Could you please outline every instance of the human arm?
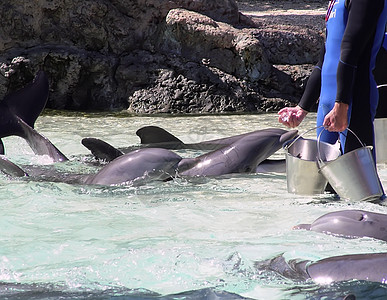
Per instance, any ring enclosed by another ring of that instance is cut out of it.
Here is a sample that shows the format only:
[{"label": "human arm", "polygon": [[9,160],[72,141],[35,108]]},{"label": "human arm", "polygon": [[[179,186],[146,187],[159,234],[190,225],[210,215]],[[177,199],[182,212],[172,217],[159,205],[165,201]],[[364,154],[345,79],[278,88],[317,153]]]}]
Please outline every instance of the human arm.
[{"label": "human arm", "polygon": [[312,107],[317,101],[320,95],[321,85],[321,71],[324,58],[325,50],[325,43],[324,43],[320,52],[319,60],[308,79],[304,92],[300,100],[299,104],[295,107],[286,107],[282,109],[278,112],[279,116],[279,122],[283,124],[288,127],[292,128],[296,127],[301,123]]}]

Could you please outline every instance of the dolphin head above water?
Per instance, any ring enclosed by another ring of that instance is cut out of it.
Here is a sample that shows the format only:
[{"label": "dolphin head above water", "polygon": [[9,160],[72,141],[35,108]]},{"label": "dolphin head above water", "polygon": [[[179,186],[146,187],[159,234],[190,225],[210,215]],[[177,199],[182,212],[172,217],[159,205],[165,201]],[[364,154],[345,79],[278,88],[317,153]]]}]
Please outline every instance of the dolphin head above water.
[{"label": "dolphin head above water", "polygon": [[217,176],[234,173],[246,173],[255,172],[258,165],[269,157],[282,147],[283,143],[290,139],[294,138],[297,134],[297,130],[288,131],[276,128],[269,128],[245,135],[229,145],[223,147],[219,149],[195,158],[183,159],[179,164],[179,174],[183,176]]},{"label": "dolphin head above water", "polygon": [[294,227],[296,229],[305,229],[314,231],[351,237],[369,237],[382,240],[387,241],[387,214],[376,213],[362,210],[344,210],[329,213],[320,217],[310,224],[301,224]]},{"label": "dolphin head above water", "polygon": [[121,184],[131,182],[135,180],[144,179],[149,176],[156,177],[161,180],[169,178],[175,174],[178,162],[182,159],[179,155],[169,150],[160,148],[146,148],[142,149],[139,149],[118,157],[102,168],[99,172],[94,175],[90,175],[85,181],[86,184],[108,185]]}]

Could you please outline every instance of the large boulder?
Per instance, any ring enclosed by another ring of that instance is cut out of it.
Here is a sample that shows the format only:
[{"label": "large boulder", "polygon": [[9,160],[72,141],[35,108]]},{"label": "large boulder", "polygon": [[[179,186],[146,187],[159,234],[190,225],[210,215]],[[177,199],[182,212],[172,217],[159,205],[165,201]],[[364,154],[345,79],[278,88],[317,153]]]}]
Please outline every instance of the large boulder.
[{"label": "large boulder", "polygon": [[240,78],[246,77],[252,81],[264,79],[270,74],[271,66],[261,45],[259,39],[255,38],[250,30],[238,29],[226,23],[216,21],[208,17],[201,14],[183,9],[172,9],[166,17],[166,25],[162,37],[162,48],[164,51],[171,52],[197,62],[202,61],[206,64],[217,68],[227,73]]}]

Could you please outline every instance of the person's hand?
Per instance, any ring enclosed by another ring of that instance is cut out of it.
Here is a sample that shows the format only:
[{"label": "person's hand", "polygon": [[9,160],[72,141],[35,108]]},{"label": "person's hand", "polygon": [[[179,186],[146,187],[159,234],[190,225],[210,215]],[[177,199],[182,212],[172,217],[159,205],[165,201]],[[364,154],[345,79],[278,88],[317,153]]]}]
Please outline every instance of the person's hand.
[{"label": "person's hand", "polygon": [[341,132],[345,130],[348,126],[348,104],[343,103],[339,102],[336,102],[332,110],[325,116],[324,120],[323,125],[328,131],[333,132]]},{"label": "person's hand", "polygon": [[278,112],[279,118],[279,122],[290,128],[293,128],[298,126],[303,120],[308,113],[307,111],[298,106],[294,107],[286,107],[282,109]]}]

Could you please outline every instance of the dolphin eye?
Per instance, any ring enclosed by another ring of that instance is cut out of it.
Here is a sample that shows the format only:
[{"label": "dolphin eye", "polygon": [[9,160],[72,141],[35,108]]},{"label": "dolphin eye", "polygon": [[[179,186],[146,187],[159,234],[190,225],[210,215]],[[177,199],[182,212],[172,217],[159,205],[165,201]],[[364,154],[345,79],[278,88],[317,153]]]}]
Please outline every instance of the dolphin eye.
[{"label": "dolphin eye", "polygon": [[365,217],[363,216],[365,215],[361,214],[358,220],[359,221],[363,221]]}]

